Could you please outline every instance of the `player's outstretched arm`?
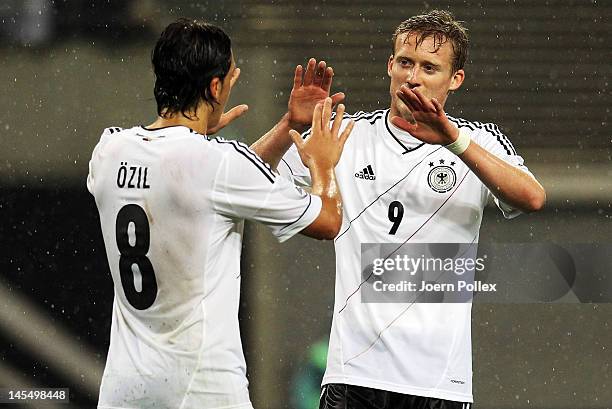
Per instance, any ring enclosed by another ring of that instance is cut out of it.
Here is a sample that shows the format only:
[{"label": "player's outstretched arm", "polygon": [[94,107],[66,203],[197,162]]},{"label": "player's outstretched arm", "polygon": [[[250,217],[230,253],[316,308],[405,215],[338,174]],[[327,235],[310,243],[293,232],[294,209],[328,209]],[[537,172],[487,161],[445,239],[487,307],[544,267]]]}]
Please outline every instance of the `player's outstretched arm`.
[{"label": "player's outstretched arm", "polygon": [[[256,153],[273,168],[275,169],[283,156],[291,145],[292,141],[289,135],[289,130],[293,129],[302,132],[307,129],[313,119],[313,114],[316,104],[329,97],[334,73],[332,67],[328,67],[324,61],[317,62],[314,58],[310,58],[305,70],[300,64],[295,68],[294,81],[288,104],[288,111],[274,127],[251,146]],[[344,99],[344,93],[337,93],[331,96],[333,106],[339,103]]]},{"label": "player's outstretched arm", "polygon": [[336,237],[342,225],[342,204],[340,191],[338,186],[334,169],[340,159],[344,145],[354,125],[353,121],[349,122],[341,134],[339,135],[340,128],[344,112],[344,106],[340,104],[333,122],[330,124],[333,103],[331,98],[326,98],[323,104],[317,104],[314,110],[311,135],[307,140],[303,140],[298,132],[290,129],[290,136],[297,149],[303,164],[309,168],[312,180],[312,188],[311,193],[320,197],[322,201],[322,207],[318,217],[308,226],[301,233],[310,237],[321,239],[332,239]]},{"label": "player's outstretched arm", "polygon": [[[542,209],[546,200],[545,190],[537,180],[529,174],[514,166],[486,150],[475,142],[467,139],[467,148],[457,156],[471,169],[496,197],[511,206],[524,212],[533,212]],[[397,94],[410,110],[415,122],[412,123],[401,117],[393,117],[391,120],[393,124],[407,131],[412,135],[424,142],[431,144],[438,144],[447,146],[454,143],[459,137],[459,131],[448,119],[440,103],[435,99],[430,99],[426,97],[417,89],[412,90],[403,85]]]}]

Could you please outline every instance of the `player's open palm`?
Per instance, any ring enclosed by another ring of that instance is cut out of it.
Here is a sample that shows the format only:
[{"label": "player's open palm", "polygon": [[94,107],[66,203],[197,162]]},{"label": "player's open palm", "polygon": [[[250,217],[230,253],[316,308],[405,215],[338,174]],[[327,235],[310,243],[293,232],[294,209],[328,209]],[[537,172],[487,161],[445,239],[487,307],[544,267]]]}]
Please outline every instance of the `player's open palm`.
[{"label": "player's open palm", "polygon": [[[315,59],[311,58],[307,64],[305,72],[302,66],[298,65],[295,70],[293,87],[289,98],[288,109],[291,123],[294,125],[309,126],[312,120],[314,109],[317,103],[322,102],[325,98],[329,97],[334,73],[332,67],[328,67],[324,61],[317,63]],[[331,96],[333,106],[342,101],[345,97],[343,93],[337,93]]]},{"label": "player's open palm", "polygon": [[351,120],[340,134],[340,130],[345,109],[344,105],[340,104],[337,109],[335,118],[330,124],[332,113],[332,107],[333,103],[331,98],[326,98],[324,102],[316,105],[314,110],[312,122],[311,134],[307,139],[303,140],[300,134],[294,130],[290,130],[290,135],[297,148],[301,159],[305,166],[312,169],[313,166],[327,169],[335,167],[341,156],[345,144],[354,126],[354,122]]},{"label": "player's open palm", "polygon": [[448,119],[440,103],[434,98],[430,99],[425,96],[416,88],[412,90],[405,86],[401,86],[396,95],[402,100],[411,112],[414,122],[411,122],[402,117],[394,116],[390,121],[396,126],[407,131],[413,136],[418,139],[429,144],[435,144],[446,145],[454,142],[458,135],[458,130]]}]

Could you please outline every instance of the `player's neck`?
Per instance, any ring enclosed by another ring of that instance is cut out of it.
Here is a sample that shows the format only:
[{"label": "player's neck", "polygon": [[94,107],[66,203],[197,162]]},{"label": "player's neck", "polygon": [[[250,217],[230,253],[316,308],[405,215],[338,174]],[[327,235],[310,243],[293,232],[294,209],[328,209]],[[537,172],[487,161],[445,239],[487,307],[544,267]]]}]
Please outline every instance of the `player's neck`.
[{"label": "player's neck", "polygon": [[391,104],[389,112],[389,119],[393,117],[394,116],[400,116],[399,112],[396,107],[392,104]]},{"label": "player's neck", "polygon": [[191,116],[195,119],[190,119],[179,113],[172,116],[158,117],[155,122],[147,126],[147,128],[160,128],[172,126],[184,126],[189,128],[197,132],[202,135],[206,135],[207,128],[208,118],[206,114],[202,115],[201,113],[197,116]]}]

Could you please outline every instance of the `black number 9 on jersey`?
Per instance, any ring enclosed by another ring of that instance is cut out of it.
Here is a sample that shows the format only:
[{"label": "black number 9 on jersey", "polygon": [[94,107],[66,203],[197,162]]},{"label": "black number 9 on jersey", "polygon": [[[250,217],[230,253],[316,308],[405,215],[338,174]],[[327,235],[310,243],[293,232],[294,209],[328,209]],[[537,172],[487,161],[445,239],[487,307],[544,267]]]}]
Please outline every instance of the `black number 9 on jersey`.
[{"label": "black number 9 on jersey", "polygon": [[[145,310],[153,304],[157,295],[157,283],[153,267],[146,255],[150,245],[150,228],[146,214],[142,208],[135,204],[128,204],[119,211],[116,222],[116,238],[120,256],[119,264],[121,283],[128,302],[135,308],[139,310]],[[134,281],[134,273],[132,269],[135,264],[138,268],[141,274],[142,287],[140,292],[136,289]],[[128,231],[130,223],[134,223],[135,242],[133,247],[129,241]]]},{"label": "black number 9 on jersey", "polygon": [[401,202],[397,201],[394,201],[390,203],[388,211],[388,218],[393,224],[388,234],[395,235],[400,225],[403,218],[404,212],[404,208]]}]

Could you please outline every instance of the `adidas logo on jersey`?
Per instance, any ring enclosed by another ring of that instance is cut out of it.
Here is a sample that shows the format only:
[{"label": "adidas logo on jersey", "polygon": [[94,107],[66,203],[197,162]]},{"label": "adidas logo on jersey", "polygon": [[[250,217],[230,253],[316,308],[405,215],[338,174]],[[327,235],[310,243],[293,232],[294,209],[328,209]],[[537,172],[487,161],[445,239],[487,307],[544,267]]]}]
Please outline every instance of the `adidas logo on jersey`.
[{"label": "adidas logo on jersey", "polygon": [[369,180],[375,180],[376,178],[373,169],[370,164],[367,167],[363,168],[363,170],[359,172],[355,173],[355,177],[357,178]]}]

